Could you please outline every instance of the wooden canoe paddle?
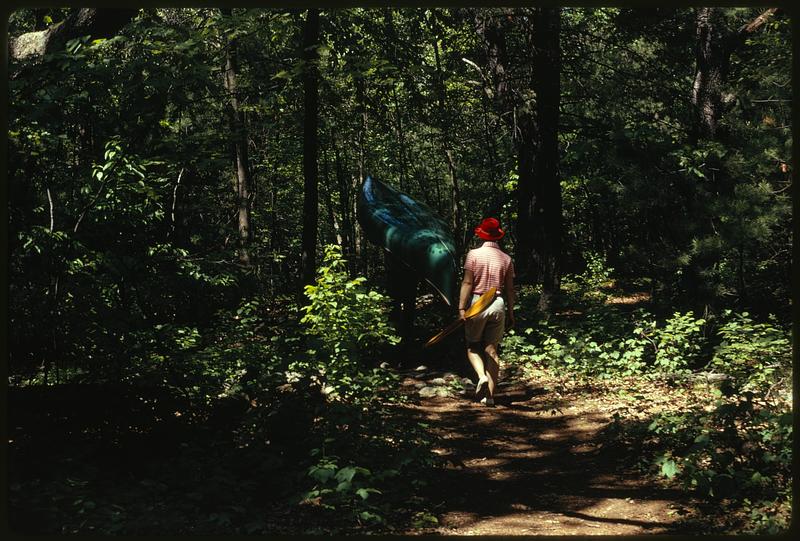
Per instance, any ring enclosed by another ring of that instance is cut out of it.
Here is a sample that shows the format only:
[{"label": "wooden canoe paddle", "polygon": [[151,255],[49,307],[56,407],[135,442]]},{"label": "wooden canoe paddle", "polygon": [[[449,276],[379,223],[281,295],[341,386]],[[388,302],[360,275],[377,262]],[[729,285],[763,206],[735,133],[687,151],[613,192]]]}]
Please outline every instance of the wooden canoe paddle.
[{"label": "wooden canoe paddle", "polygon": [[493,287],[476,300],[465,312],[464,320],[460,318],[450,324],[440,332],[427,341],[423,347],[426,348],[437,343],[457,329],[463,324],[466,319],[469,319],[479,314],[487,308],[495,300],[496,288]]}]

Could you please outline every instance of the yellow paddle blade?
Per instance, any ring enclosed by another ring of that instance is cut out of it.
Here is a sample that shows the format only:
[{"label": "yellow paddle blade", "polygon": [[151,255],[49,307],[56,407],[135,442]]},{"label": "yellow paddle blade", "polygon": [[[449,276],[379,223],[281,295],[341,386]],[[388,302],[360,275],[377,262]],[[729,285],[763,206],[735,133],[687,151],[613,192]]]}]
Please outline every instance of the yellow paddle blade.
[{"label": "yellow paddle blade", "polygon": [[465,318],[469,319],[482,312],[495,300],[496,288],[492,287],[465,311]]},{"label": "yellow paddle blade", "polygon": [[[471,318],[477,315],[486,309],[494,300],[496,292],[496,288],[492,288],[485,293],[465,311],[465,319]],[[423,347],[426,348],[437,343],[460,327],[464,320],[460,318],[453,322],[440,332],[427,341]]]},{"label": "yellow paddle blade", "polygon": [[460,318],[450,324],[444,329],[440,332],[427,341],[423,347],[426,348],[437,343],[447,336],[460,327],[464,320],[460,319]]}]

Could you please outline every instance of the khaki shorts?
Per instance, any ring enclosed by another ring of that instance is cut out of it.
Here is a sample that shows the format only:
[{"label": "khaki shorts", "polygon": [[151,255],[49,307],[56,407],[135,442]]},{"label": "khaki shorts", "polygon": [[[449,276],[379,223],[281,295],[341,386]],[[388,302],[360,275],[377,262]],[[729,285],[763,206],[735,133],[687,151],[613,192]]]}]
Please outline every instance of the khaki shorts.
[{"label": "khaki shorts", "polygon": [[[465,338],[467,343],[499,344],[503,336],[505,324],[505,303],[502,297],[497,296],[493,302],[482,312],[476,316],[465,321]],[[481,295],[473,295],[470,305],[478,299]]]}]

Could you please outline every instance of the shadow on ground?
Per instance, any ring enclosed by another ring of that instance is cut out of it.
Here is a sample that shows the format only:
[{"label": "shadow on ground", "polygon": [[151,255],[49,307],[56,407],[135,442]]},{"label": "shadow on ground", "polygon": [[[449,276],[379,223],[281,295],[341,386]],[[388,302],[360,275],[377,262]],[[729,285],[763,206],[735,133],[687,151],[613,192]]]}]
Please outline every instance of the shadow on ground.
[{"label": "shadow on ground", "polygon": [[502,388],[496,399],[497,407],[488,408],[476,403],[470,394],[459,397],[435,397],[423,400],[415,407],[440,438],[436,452],[446,463],[430,481],[426,493],[440,518],[440,533],[465,534],[609,534],[614,535],[682,532],[672,508],[688,504],[686,493],[657,486],[644,479],[631,458],[621,455],[612,443],[604,439],[602,430],[610,420],[607,415],[552,397],[543,389],[513,381]]}]

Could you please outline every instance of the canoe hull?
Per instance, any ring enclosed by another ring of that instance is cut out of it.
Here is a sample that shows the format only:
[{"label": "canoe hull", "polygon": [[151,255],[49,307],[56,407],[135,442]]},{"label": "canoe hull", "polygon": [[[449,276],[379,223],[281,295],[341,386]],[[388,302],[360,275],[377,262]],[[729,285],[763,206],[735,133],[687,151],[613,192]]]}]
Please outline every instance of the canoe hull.
[{"label": "canoe hull", "polygon": [[426,281],[439,293],[448,305],[453,305],[457,300],[457,269],[453,237],[447,225],[428,207],[405,194],[368,176],[363,184],[358,203],[358,219],[367,237],[372,243],[385,249],[417,273],[417,277]]}]

